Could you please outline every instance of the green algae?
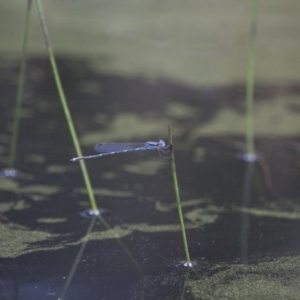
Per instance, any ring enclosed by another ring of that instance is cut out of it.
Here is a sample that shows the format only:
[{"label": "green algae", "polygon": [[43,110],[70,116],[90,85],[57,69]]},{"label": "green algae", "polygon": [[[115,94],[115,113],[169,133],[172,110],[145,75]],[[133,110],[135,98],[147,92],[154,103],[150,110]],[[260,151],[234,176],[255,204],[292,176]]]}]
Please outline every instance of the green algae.
[{"label": "green algae", "polygon": [[122,167],[126,172],[134,174],[149,175],[155,175],[166,165],[165,162],[158,157],[158,159],[148,159],[145,161],[139,161],[134,163],[128,164],[126,164]]},{"label": "green algae", "polygon": [[[160,201],[155,201],[155,209],[161,212],[168,212],[178,208],[176,203],[164,203]],[[202,204],[202,205],[205,204],[212,203],[212,200],[210,199],[188,199],[190,200],[185,200],[181,202],[181,206],[184,207],[196,206]]]},{"label": "green algae", "polygon": [[[120,191],[107,189],[103,188],[104,189],[99,188],[95,188],[93,189],[95,196],[102,196],[119,197],[133,197],[134,195],[134,193],[129,191]],[[85,189],[83,188],[76,188],[75,191],[76,192],[78,193],[85,194],[87,193]]]},{"label": "green algae", "polygon": [[300,256],[289,256],[262,262],[255,262],[247,264],[224,264],[216,265],[210,269],[211,276],[201,276],[196,280],[191,280],[188,285],[191,290],[193,295],[198,299],[274,299],[298,299],[300,288],[299,282],[300,268]]},{"label": "green algae", "polygon": [[39,223],[51,224],[62,223],[67,221],[67,219],[65,218],[38,218],[36,221]]},{"label": "green algae", "polygon": [[50,234],[46,232],[31,230],[26,229],[26,227],[16,224],[9,225],[0,223],[0,258],[10,258],[17,257],[21,255],[31,253],[31,252],[53,250],[60,249],[64,247],[58,244],[54,246],[49,247],[45,247],[33,246],[34,243],[39,242],[44,242],[48,240],[63,235],[54,234]]}]

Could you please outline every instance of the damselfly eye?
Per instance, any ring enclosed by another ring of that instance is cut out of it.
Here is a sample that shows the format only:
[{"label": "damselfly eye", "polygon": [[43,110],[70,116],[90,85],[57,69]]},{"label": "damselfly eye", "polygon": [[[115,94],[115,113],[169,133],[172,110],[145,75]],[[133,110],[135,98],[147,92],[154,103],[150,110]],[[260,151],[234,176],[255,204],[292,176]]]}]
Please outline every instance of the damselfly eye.
[{"label": "damselfly eye", "polygon": [[165,142],[163,140],[159,140],[159,144],[158,142],[159,146],[160,147],[165,147]]}]

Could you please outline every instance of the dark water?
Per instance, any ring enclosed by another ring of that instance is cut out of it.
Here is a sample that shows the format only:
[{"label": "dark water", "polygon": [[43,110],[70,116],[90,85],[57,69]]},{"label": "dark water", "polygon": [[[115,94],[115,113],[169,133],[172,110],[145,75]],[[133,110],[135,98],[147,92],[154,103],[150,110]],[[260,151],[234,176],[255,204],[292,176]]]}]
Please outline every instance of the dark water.
[{"label": "dark water", "polygon": [[[70,162],[75,153],[47,59],[29,59],[18,144],[16,165],[24,171],[24,177],[17,179],[0,178],[0,218],[1,224],[0,263],[1,267],[0,299],[57,299],[61,292],[65,291],[65,299],[180,299],[184,290],[184,299],[298,299],[299,287],[300,208],[299,203],[300,184],[299,157],[300,141],[298,129],[300,85],[293,82],[277,85],[258,84],[256,95],[257,110],[256,149],[260,159],[251,165],[239,158],[245,150],[244,132],[244,86],[239,83],[223,86],[193,88],[164,78],[154,81],[139,77],[127,78],[95,72],[85,60],[73,60],[62,57],[57,60],[66,94],[84,155],[93,154],[93,145],[99,142],[123,142],[167,139],[167,124],[173,124],[174,144],[180,190],[191,259],[196,262],[195,272],[174,265],[185,258],[173,188],[169,161],[161,159],[156,151],[146,151],[109,156],[86,162],[98,205],[109,212],[103,217],[112,229],[108,229],[97,219],[85,245],[84,239],[93,219],[82,217],[78,212],[90,207],[79,164]],[[1,99],[0,106],[0,147],[1,167],[7,166],[12,129],[18,63],[12,61],[2,66],[0,82]],[[85,246],[69,286],[63,291],[81,246]]]}]

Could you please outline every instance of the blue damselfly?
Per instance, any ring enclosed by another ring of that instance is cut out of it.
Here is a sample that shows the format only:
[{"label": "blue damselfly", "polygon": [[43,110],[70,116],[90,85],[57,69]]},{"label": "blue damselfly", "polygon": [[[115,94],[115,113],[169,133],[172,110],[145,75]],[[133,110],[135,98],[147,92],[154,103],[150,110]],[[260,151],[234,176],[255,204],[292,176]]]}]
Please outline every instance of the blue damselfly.
[{"label": "blue damselfly", "polygon": [[94,148],[95,151],[100,152],[100,154],[87,156],[76,157],[70,160],[73,161],[77,161],[83,159],[89,159],[120,153],[124,153],[132,151],[151,150],[157,149],[159,153],[160,157],[164,158],[168,156],[165,155],[171,152],[171,148],[170,146],[166,146],[165,142],[162,140],[157,141],[159,142],[151,141],[143,142],[121,143],[100,143],[95,145]]}]

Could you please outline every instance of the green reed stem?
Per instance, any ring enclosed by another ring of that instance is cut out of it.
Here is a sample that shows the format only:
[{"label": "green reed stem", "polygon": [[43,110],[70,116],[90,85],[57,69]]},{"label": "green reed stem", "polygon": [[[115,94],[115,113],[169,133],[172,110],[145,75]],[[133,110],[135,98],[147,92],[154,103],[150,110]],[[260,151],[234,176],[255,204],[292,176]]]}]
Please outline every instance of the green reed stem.
[{"label": "green reed stem", "polygon": [[[61,82],[53,52],[49,35],[47,27],[45,18],[40,0],[36,0],[36,2],[41,22],[44,34],[45,40],[49,55],[51,65],[54,76],[55,81],[58,91],[60,99],[66,119],[74,145],[76,152],[77,156],[82,156],[81,150],[72,119],[68,106],[64,92]],[[92,209],[94,210],[98,210],[94,195],[89,177],[84,160],[80,160],[80,165],[87,190],[89,197]]]},{"label": "green reed stem", "polygon": [[[70,113],[61,83],[54,56],[44,16],[40,0],[36,0],[36,2],[38,9],[43,29],[46,43],[48,50],[51,64],[54,75],[55,80],[60,98],[67,121],[73,142],[76,150],[77,156],[82,156],[82,154],[76,133]],[[86,186],[90,200],[91,206],[93,210],[98,210],[94,195],[84,160],[79,161],[83,175]],[[125,251],[140,273],[142,274],[142,269],[135,260],[133,256],[122,242],[120,238],[115,233],[115,238],[117,241]],[[59,299],[63,299],[66,291],[69,285],[71,279],[76,270],[77,264],[78,259],[76,258],[74,265],[70,273],[69,281],[66,284],[61,294]],[[99,214],[98,218],[107,229],[112,229]],[[83,246],[77,256],[80,257],[84,249]],[[94,227],[94,222],[92,222],[90,228]]]},{"label": "green reed stem", "polygon": [[16,152],[17,146],[17,142],[19,130],[20,115],[21,111],[21,106],[23,95],[25,78],[27,51],[30,24],[31,18],[31,14],[32,0],[27,0],[27,9],[25,23],[25,29],[23,38],[22,53],[21,66],[19,76],[17,89],[16,104],[14,112],[14,121],[13,126],[12,139],[10,148],[9,157],[8,168],[13,168],[15,163]]},{"label": "green reed stem", "polygon": [[172,139],[172,132],[171,125],[168,126],[169,140],[169,144],[172,148],[170,162],[171,160],[171,165],[175,194],[177,205],[179,218],[183,241],[186,258],[187,262],[189,263],[191,262],[189,252],[184,223],[182,211],[178,185],[176,169],[174,151]]},{"label": "green reed stem", "polygon": [[247,72],[246,95],[246,139],[247,153],[251,154],[255,153],[254,146],[254,119],[253,115],[254,97],[254,89],[255,67],[255,49],[257,36],[258,16],[258,0],[253,0],[252,7],[250,30],[249,39],[248,61],[247,66]]}]

